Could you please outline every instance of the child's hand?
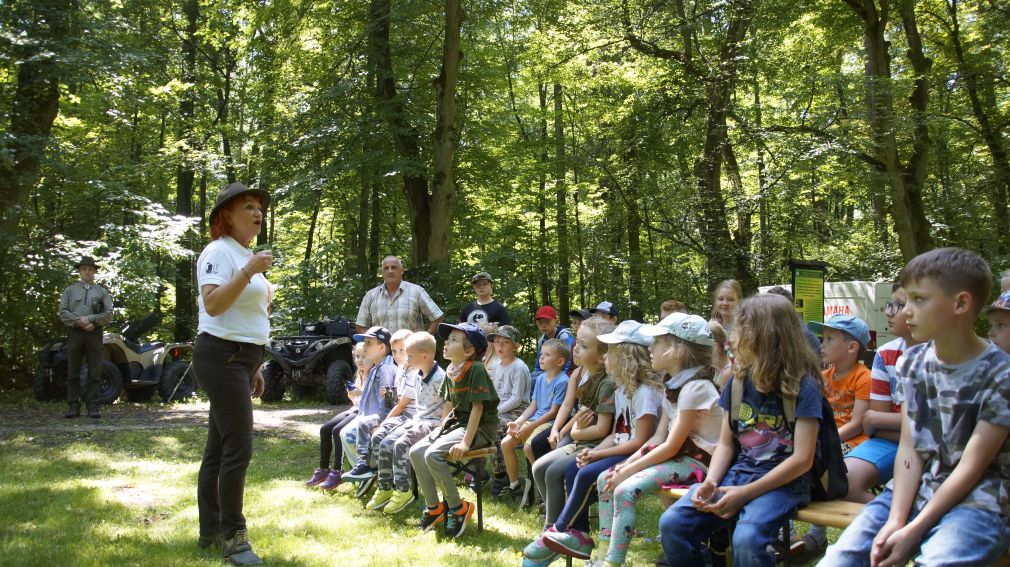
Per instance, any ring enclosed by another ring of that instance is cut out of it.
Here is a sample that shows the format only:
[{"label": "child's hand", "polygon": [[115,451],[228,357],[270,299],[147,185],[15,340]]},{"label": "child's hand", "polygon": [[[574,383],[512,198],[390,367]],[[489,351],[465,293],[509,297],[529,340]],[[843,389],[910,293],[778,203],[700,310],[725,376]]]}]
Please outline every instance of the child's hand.
[{"label": "child's hand", "polygon": [[560,435],[559,430],[552,428],[548,437],[548,442],[552,449],[556,448],[559,441]]},{"label": "child's hand", "polygon": [[915,548],[921,542],[921,534],[911,537],[909,526],[903,526],[896,522],[888,520],[875,537],[871,549],[871,565],[884,567],[893,565],[902,566]]},{"label": "child's hand", "polygon": [[707,511],[716,515],[724,519],[732,519],[750,499],[747,495],[745,487],[739,486],[724,486],[718,488],[714,496],[717,500],[709,504]]},{"label": "child's hand", "polygon": [[614,471],[607,473],[607,479],[604,490],[612,494],[620,484],[630,476],[616,469]]},{"label": "child's hand", "polygon": [[580,468],[585,466],[597,460],[592,450],[588,449],[585,449],[577,455],[577,466]]},{"label": "child's hand", "polygon": [[591,426],[595,417],[595,413],[589,408],[584,407],[578,411],[574,417],[576,425],[581,429]]},{"label": "child's hand", "polygon": [[513,435],[516,439],[520,441],[525,442],[532,432],[532,428],[527,424],[525,424],[519,428]]},{"label": "child's hand", "polygon": [[514,435],[517,430],[519,426],[516,421],[511,421],[506,424],[506,430],[507,434],[515,436]]},{"label": "child's hand", "polygon": [[448,456],[450,460],[455,460],[462,456],[470,450],[470,445],[464,441],[460,441],[460,442],[452,446],[449,451]]},{"label": "child's hand", "polygon": [[694,507],[700,511],[708,512],[708,506],[713,500],[718,489],[718,485],[714,481],[706,480],[693,492],[691,500]]}]

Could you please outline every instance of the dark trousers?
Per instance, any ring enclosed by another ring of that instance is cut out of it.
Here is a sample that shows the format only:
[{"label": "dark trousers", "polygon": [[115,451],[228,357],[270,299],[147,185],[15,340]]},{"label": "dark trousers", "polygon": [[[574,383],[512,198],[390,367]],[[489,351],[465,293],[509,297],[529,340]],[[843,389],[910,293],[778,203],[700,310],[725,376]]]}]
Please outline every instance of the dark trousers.
[{"label": "dark trousers", "polygon": [[329,462],[331,453],[335,453],[333,470],[338,470],[342,468],[342,445],[340,435],[340,431],[358,415],[358,409],[353,407],[337,415],[320,427],[320,463],[319,468],[329,468]]},{"label": "dark trousers", "polygon": [[554,524],[556,530],[563,531],[570,529],[576,529],[588,533],[590,529],[588,511],[590,505],[597,499],[597,478],[611,467],[620,463],[627,459],[627,455],[622,455],[603,458],[580,468],[574,461],[569,464],[565,471],[565,487],[568,494],[564,508]]},{"label": "dark trousers", "polygon": [[197,339],[193,355],[193,370],[200,385],[206,392],[210,402],[207,442],[198,476],[198,502],[201,536],[212,536],[220,532],[227,538],[233,537],[235,531],[247,527],[242,513],[245,476],[251,458],[253,441],[253,420],[250,379],[263,360],[264,346],[230,341],[202,332]]},{"label": "dark trousers", "polygon": [[80,369],[83,357],[87,360],[88,378],[84,401],[88,407],[96,406],[101,384],[101,360],[103,332],[97,325],[92,331],[85,331],[76,327],[68,328],[68,340],[66,352],[68,363],[67,390],[67,401],[71,404],[79,404],[81,400]]}]

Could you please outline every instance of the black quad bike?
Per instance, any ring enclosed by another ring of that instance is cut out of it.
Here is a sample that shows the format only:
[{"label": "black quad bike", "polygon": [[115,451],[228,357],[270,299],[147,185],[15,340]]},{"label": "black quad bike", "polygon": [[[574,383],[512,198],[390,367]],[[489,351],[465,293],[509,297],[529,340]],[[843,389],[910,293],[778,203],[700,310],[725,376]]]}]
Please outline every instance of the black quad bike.
[{"label": "black quad bike", "polygon": [[[100,365],[102,377],[99,396],[99,404],[112,404],[124,390],[129,401],[147,401],[156,391],[164,402],[188,398],[195,394],[196,380],[190,366],[192,347],[191,343],[139,343],[140,338],[156,326],[159,320],[154,313],[138,321],[130,322],[119,333],[107,332],[103,334],[102,360]],[[36,399],[43,401],[65,399],[68,364],[66,356],[66,338],[50,340],[37,354],[42,367],[33,379],[33,389]],[[80,377],[83,392],[86,388],[88,370],[86,363],[82,361]]]},{"label": "black quad bike", "polygon": [[347,392],[353,377],[353,328],[351,323],[341,317],[310,323],[300,323],[300,335],[272,337],[266,350],[271,359],[263,365],[265,388],[261,398],[267,403],[281,400],[288,386],[292,386],[292,393],[297,397],[313,396],[320,386],[324,386],[326,402],[337,405],[350,403]]}]

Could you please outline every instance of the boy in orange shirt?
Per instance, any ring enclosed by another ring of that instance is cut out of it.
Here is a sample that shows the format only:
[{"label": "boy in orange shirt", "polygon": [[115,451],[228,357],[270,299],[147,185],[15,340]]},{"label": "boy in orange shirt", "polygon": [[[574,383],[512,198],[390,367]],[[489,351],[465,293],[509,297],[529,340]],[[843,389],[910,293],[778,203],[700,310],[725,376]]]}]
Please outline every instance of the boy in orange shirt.
[{"label": "boy in orange shirt", "polygon": [[[860,362],[871,339],[867,324],[861,319],[852,315],[836,314],[825,323],[809,322],[808,327],[816,333],[822,333],[823,337],[820,348],[821,360],[828,366],[822,373],[826,397],[831,404],[844,455],[868,438],[862,427],[863,417],[869,406],[871,383],[871,371]],[[803,538],[804,550],[802,562],[807,562],[823,554],[827,546],[826,527],[812,524]]]}]

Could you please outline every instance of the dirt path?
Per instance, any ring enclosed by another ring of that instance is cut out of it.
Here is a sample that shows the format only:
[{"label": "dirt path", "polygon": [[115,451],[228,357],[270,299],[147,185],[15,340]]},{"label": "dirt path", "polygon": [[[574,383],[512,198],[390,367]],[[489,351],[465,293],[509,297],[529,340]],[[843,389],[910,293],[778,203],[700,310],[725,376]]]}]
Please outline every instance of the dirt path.
[{"label": "dirt path", "polygon": [[[87,431],[153,430],[186,427],[201,427],[206,425],[209,402],[197,402],[167,406],[159,404],[119,404],[101,407],[102,418],[97,420],[87,418],[63,419],[64,405],[55,403],[45,404],[32,402],[23,404],[0,404],[0,437],[26,433],[69,433]],[[317,435],[319,425],[345,408],[330,406],[317,407],[255,406],[254,413],[255,430],[262,432],[276,430],[290,433],[297,432]]]}]

